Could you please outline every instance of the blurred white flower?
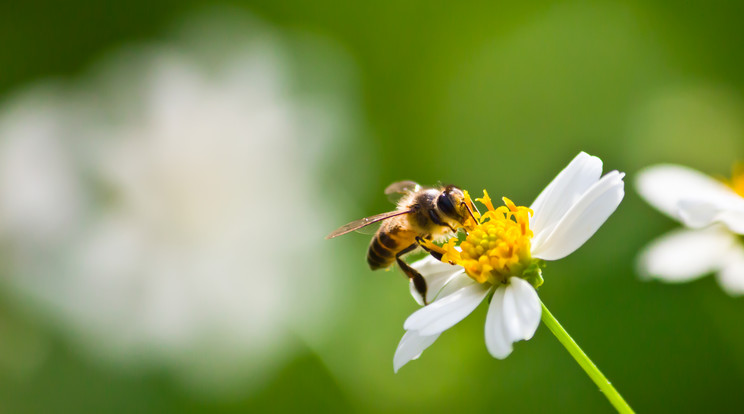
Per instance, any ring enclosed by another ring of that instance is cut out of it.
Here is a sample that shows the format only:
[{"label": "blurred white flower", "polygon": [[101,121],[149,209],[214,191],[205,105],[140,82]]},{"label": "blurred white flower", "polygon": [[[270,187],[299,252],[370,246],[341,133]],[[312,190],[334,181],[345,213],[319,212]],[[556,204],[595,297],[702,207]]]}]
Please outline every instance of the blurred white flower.
[{"label": "blurred white flower", "polygon": [[[343,127],[334,110],[343,107],[342,96],[304,89],[302,95],[292,89],[302,62],[289,63],[283,41],[254,21],[241,21],[252,33],[224,38],[223,21],[198,26],[195,37],[207,47],[230,45],[221,55],[176,43],[130,51],[109,60],[102,70],[75,86],[40,86],[14,97],[0,109],[0,245],[8,255],[7,285],[14,291],[34,299],[55,322],[65,324],[71,339],[107,360],[129,366],[140,363],[168,366],[185,380],[201,387],[243,387],[260,382],[292,355],[298,333],[323,330],[336,298],[330,272],[317,246],[329,224],[332,209],[319,179],[329,145]],[[336,62],[323,55],[316,63],[326,67],[326,77],[340,76]]]},{"label": "blurred white flower", "polygon": [[[445,254],[441,262],[429,256],[411,265],[427,280],[427,300],[430,304],[413,313],[404,323],[406,331],[394,355],[394,371],[416,358],[438,338],[441,333],[455,325],[471,313],[488,295],[492,293],[485,325],[485,340],[488,351],[496,358],[503,359],[511,353],[513,342],[531,339],[539,324],[541,316],[541,304],[535,288],[542,283],[540,260],[558,260],[572,253],[586,242],[617,208],[624,195],[623,173],[613,171],[601,177],[602,160],[582,152],[544,189],[529,208],[516,206],[509,199],[504,199],[506,206],[494,209],[486,191],[482,201],[489,209],[475,226],[465,225],[469,236],[459,246],[453,237],[441,252]],[[420,305],[425,303],[412,285],[411,292]]]},{"label": "blurred white flower", "polygon": [[639,193],[645,200],[665,214],[683,223],[688,228],[676,230],[653,241],[641,253],[638,260],[639,273],[668,282],[684,282],[696,279],[708,273],[716,273],[720,284],[725,291],[733,295],[744,294],[744,246],[741,241],[741,236],[744,232],[744,173],[735,174],[730,185],[707,176],[695,170],[680,165],[656,165],[643,170],[637,175],[636,186]]}]

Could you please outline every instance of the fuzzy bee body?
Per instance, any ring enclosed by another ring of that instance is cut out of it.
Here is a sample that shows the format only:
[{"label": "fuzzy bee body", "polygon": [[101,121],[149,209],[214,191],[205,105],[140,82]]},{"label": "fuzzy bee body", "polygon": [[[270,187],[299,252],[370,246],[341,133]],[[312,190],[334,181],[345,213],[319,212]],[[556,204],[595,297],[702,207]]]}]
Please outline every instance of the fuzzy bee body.
[{"label": "fuzzy bee body", "polygon": [[396,262],[413,283],[421,295],[426,298],[426,283],[421,275],[402,260],[401,256],[414,250],[419,246],[419,240],[438,240],[454,233],[467,217],[468,211],[462,190],[454,186],[447,186],[436,188],[423,188],[410,180],[391,184],[385,191],[386,194],[398,193],[402,195],[396,210],[378,215],[357,220],[339,228],[326,238],[332,238],[358,229],[376,222],[381,222],[381,226],[375,234],[370,243],[367,254],[367,262],[372,270],[387,268]]},{"label": "fuzzy bee body", "polygon": [[393,264],[396,260],[395,256],[402,250],[416,242],[417,233],[411,230],[394,223],[390,223],[390,225],[382,225],[386,229],[381,228],[373,237],[369,246],[367,256],[367,262],[372,270],[386,268]]},{"label": "fuzzy bee body", "polygon": [[372,239],[368,251],[367,260],[372,270],[387,268],[395,262],[395,256],[405,249],[415,244],[417,237],[424,239],[439,239],[453,232],[460,222],[444,215],[437,206],[437,199],[443,192],[439,189],[429,188],[406,194],[399,202],[397,211],[409,211],[404,215],[396,216],[384,221]]}]

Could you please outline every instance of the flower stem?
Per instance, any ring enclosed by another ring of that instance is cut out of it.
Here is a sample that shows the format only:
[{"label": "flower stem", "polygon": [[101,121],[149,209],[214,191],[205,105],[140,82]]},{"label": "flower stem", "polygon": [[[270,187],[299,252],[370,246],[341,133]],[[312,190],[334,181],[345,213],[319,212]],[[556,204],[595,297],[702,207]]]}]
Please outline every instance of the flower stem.
[{"label": "flower stem", "polygon": [[632,409],[607,379],[560,324],[541,301],[542,311],[542,321],[556,337],[599,388],[619,413],[635,413]]}]

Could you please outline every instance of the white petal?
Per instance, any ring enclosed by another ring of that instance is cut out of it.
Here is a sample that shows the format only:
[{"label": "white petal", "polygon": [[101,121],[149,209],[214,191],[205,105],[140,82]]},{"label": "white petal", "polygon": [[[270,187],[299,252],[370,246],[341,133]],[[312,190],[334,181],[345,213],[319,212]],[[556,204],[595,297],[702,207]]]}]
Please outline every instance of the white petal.
[{"label": "white petal", "polygon": [[683,200],[678,203],[678,215],[685,225],[694,228],[702,228],[714,223],[721,223],[725,225],[732,231],[738,234],[744,234],[744,199],[732,192],[723,196],[715,197],[711,197],[704,199],[689,199]]},{"label": "white petal", "polygon": [[581,197],[565,214],[555,226],[551,233],[542,239],[533,239],[532,253],[534,257],[549,260],[556,260],[564,257],[576,250],[588,240],[610,216],[614,212],[624,196],[624,184],[623,180],[624,174],[616,171],[612,171],[604,176],[588,190]]},{"label": "white petal", "polygon": [[414,359],[417,359],[424,350],[434,343],[439,336],[439,334],[424,336],[415,331],[406,331],[399,344],[394,355],[394,371],[397,373],[400,368],[408,362]]},{"label": "white petal", "polygon": [[684,200],[691,200],[727,198],[732,196],[736,196],[734,192],[722,183],[693,169],[677,165],[657,165],[642,170],[637,174],[635,183],[637,191],[647,202],[669,216],[679,220],[679,203]]},{"label": "white petal", "polygon": [[[448,273],[446,279],[442,278],[437,278],[434,284],[429,284],[427,275],[423,277],[427,280],[427,299],[429,304],[439,299],[441,299],[467,286],[477,283],[471,278],[467,276],[463,268],[458,266],[453,273]],[[417,291],[412,281],[409,281],[409,287],[410,291],[415,300],[422,306],[424,306],[421,296]]]},{"label": "white petal", "polygon": [[486,346],[490,354],[496,358],[503,359],[507,357],[512,351],[512,342],[507,336],[502,313],[503,313],[504,299],[506,288],[501,285],[494,293],[488,310],[485,327],[485,338]]},{"label": "white petal", "polygon": [[488,311],[485,328],[485,337],[487,349],[492,356],[501,359],[505,358],[512,352],[512,343],[521,340],[527,340],[532,338],[539,324],[541,315],[541,305],[535,289],[527,282],[519,278],[511,277],[508,286],[501,286],[495,291]]},{"label": "white petal", "polygon": [[[505,295],[505,306],[504,319],[513,318],[518,322],[515,324],[518,328],[512,338],[513,341],[531,339],[539,325],[541,316],[541,306],[539,298],[535,289],[530,283],[520,278],[512,277],[509,280]],[[509,301],[513,302],[514,310],[516,314],[512,316],[512,311],[506,306]],[[505,324],[509,327],[509,322]]]},{"label": "white petal", "polygon": [[740,295],[744,294],[744,249],[738,244],[729,254],[725,259],[725,263],[718,275],[718,280],[720,284],[729,295]]},{"label": "white petal", "polygon": [[543,232],[549,232],[558,221],[581,196],[589,188],[600,179],[602,168],[602,162],[599,158],[591,156],[585,152],[581,152],[565,167],[537,197],[530,207],[535,212],[530,226],[536,236]]},{"label": "white petal", "polygon": [[419,272],[426,277],[427,274],[438,273],[442,272],[451,271],[455,268],[454,266],[436,259],[430,255],[423,258],[412,263],[410,266]]},{"label": "white petal", "polygon": [[[437,260],[429,256],[410,265],[423,276],[427,284],[427,302],[432,303],[440,293],[443,287],[460,274],[464,273],[463,268],[459,266],[455,266]],[[424,301],[411,280],[409,283],[410,293],[420,306],[424,306]]]},{"label": "white petal", "polygon": [[486,296],[491,288],[491,285],[483,284],[473,283],[416,311],[405,322],[403,327],[407,330],[415,330],[421,335],[426,336],[440,333],[456,324],[472,312],[482,301]]},{"label": "white petal", "polygon": [[441,299],[454,293],[467,286],[477,283],[465,273],[464,269],[461,268],[459,272],[453,275],[439,292],[435,299]]},{"label": "white petal", "polygon": [[734,236],[720,227],[712,227],[701,230],[678,229],[655,240],[644,249],[638,259],[638,271],[642,276],[657,278],[669,282],[686,282],[697,278],[705,274],[718,270],[723,264],[725,258],[729,253],[735,242]]}]

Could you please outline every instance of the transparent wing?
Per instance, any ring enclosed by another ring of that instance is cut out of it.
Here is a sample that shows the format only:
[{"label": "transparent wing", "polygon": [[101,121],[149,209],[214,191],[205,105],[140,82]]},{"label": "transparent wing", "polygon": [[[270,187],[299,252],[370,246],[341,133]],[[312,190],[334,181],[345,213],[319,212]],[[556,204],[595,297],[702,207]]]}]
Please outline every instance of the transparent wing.
[{"label": "transparent wing", "polygon": [[353,231],[360,234],[369,235],[374,235],[379,229],[381,225],[384,220],[383,221],[379,221],[357,229]]},{"label": "transparent wing", "polygon": [[397,210],[390,212],[384,213],[360,219],[347,224],[339,228],[327,236],[326,239],[330,239],[359,229],[374,223],[394,217],[410,213],[412,210]]},{"label": "transparent wing", "polygon": [[417,191],[421,189],[421,186],[417,183],[413,181],[407,180],[396,182],[391,184],[385,189],[384,194],[388,195],[396,193],[404,194],[408,192]]},{"label": "transparent wing", "polygon": [[391,184],[386,188],[384,192],[387,196],[387,197],[391,202],[395,203],[404,195],[410,192],[415,192],[420,190],[423,187],[417,183],[413,181],[407,180],[396,182]]}]

